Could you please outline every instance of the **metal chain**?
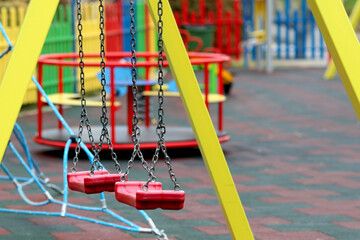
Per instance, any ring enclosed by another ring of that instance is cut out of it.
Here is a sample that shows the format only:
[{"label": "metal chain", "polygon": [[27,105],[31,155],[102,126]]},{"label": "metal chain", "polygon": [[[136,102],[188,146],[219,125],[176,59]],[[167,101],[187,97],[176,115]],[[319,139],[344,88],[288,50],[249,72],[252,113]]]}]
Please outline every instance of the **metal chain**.
[{"label": "metal chain", "polygon": [[[107,116],[106,95],[107,94],[105,89],[106,85],[105,70],[105,38],[104,29],[105,25],[104,20],[104,9],[103,0],[99,0],[99,11],[100,21],[99,25],[100,33],[99,37],[100,39],[100,54],[101,60],[100,64],[101,72],[101,83],[102,87],[101,91],[102,107],[102,114],[100,118],[100,122],[102,123],[102,129],[98,146],[97,144],[96,153],[98,157],[102,149],[102,145],[105,139],[110,150],[112,159],[114,161],[117,172],[121,174],[121,166],[117,160],[117,156],[113,149],[113,145],[110,138],[107,127],[109,120]],[[92,174],[95,169],[96,163],[94,160],[91,170]],[[99,157],[96,158],[100,161]]]},{"label": "metal chain", "polygon": [[158,59],[158,69],[159,67],[158,76],[158,83],[159,87],[158,94],[158,122],[156,132],[159,138],[157,146],[154,154],[152,160],[152,166],[150,170],[151,174],[149,174],[149,178],[145,186],[147,187],[150,182],[155,180],[154,177],[155,167],[158,161],[159,157],[160,149],[164,155],[164,160],[167,165],[170,178],[174,184],[174,190],[179,190],[180,186],[177,181],[175,174],[172,167],[171,160],[168,154],[167,155],[167,150],[165,144],[165,137],[166,129],[164,121],[164,108],[163,110],[164,94],[163,88],[164,78],[163,68],[164,60],[164,43],[162,35],[163,33],[163,23],[162,19],[163,11],[163,5],[162,0],[158,0],[158,47],[159,52]]},{"label": "metal chain", "polygon": [[[81,112],[79,128],[78,130],[77,145],[75,149],[75,155],[73,159],[73,166],[71,170],[72,172],[76,172],[76,167],[80,151],[81,150],[80,145],[82,141],[82,136],[84,125],[84,123],[88,131],[89,138],[92,146],[92,151],[96,154],[96,146],[95,146],[90,124],[88,117],[86,106],[85,91],[85,84],[84,65],[83,56],[84,58],[83,45],[82,25],[81,20],[82,20],[81,5],[81,0],[77,0],[77,12],[78,26],[77,24],[78,32],[79,54],[80,83],[81,87]],[[101,167],[97,161],[99,168]],[[96,160],[95,158],[94,156],[94,160]]]},{"label": "metal chain", "polygon": [[[143,168],[147,171],[149,175],[155,178],[151,172],[148,164],[145,160],[141,151],[140,146],[140,128],[138,124],[139,122],[137,114],[138,112],[138,100],[137,102],[138,89],[136,84],[137,80],[137,75],[136,64],[137,60],[136,55],[136,42],[135,35],[136,31],[135,24],[135,15],[134,0],[130,0],[130,15],[131,19],[130,26],[131,41],[130,39],[131,49],[131,61],[132,67],[131,71],[132,79],[132,86],[133,102],[132,109],[133,113],[132,124],[133,125],[132,130],[132,134],[131,138],[134,145],[134,149],[130,159],[126,170],[124,174],[121,178],[122,181],[125,181],[134,163],[136,156],[138,156],[141,161]],[[143,190],[147,190],[146,186]]]},{"label": "metal chain", "polygon": [[99,170],[103,168],[101,164],[99,155],[102,148],[102,144],[105,138],[107,139],[107,143],[111,151],[111,155],[114,161],[117,172],[120,173],[121,169],[120,164],[118,163],[116,154],[113,150],[113,146],[110,139],[107,128],[108,120],[107,116],[106,101],[106,93],[105,88],[106,84],[105,75],[105,51],[104,42],[105,38],[104,31],[104,8],[102,0],[100,0],[99,10],[100,14],[100,22],[99,26],[101,31],[100,36],[100,50],[101,64],[100,62],[101,70],[101,82],[102,88],[101,92],[102,96],[102,115],[100,118],[103,128],[101,133],[100,140],[99,144],[96,146],[86,108],[85,89],[84,63],[83,58],[84,54],[83,49],[83,45],[82,26],[81,22],[82,18],[81,7],[81,0],[77,0],[77,8],[78,30],[79,54],[80,81],[81,87],[81,106],[82,108],[79,128],[77,142],[77,146],[75,150],[75,156],[73,160],[74,165],[72,168],[72,172],[76,172],[76,165],[78,161],[78,156],[80,152],[80,144],[82,140],[83,127],[84,123],[87,129],[92,150],[94,154],[93,163],[90,170],[90,175],[94,174],[95,169],[99,169]]}]

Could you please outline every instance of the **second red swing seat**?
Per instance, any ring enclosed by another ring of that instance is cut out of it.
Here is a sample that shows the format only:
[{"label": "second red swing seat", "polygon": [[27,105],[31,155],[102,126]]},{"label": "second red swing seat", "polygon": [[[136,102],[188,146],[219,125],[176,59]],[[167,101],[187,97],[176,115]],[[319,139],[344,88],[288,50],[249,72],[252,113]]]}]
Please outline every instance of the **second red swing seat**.
[{"label": "second red swing seat", "polygon": [[149,210],[159,208],[166,210],[179,210],[183,208],[185,199],[185,191],[166,190],[162,190],[162,184],[159,182],[151,182],[149,183],[147,191],[142,190],[142,186],[147,182],[135,181],[127,181],[125,182],[117,182],[115,185],[115,196],[118,201],[134,207],[139,210]]},{"label": "second red swing seat", "polygon": [[94,171],[94,175],[92,176],[89,175],[89,171],[84,171],[72,173],[68,173],[67,176],[68,186],[70,190],[82,192],[89,194],[101,193],[105,191],[110,192],[115,192],[115,183],[120,181],[122,174],[109,174],[107,170],[97,170],[99,171]]}]

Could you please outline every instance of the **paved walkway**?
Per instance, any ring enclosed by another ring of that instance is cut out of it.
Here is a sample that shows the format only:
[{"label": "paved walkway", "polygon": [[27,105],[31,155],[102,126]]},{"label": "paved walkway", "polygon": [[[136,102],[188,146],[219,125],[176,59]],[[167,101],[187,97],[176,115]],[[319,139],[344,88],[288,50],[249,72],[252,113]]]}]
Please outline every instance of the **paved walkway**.
[{"label": "paved walkway", "polygon": [[[231,95],[225,105],[225,127],[231,133],[231,141],[223,145],[228,163],[255,236],[257,240],[356,240],[360,239],[360,129],[356,116],[340,80],[326,81],[322,80],[323,70],[310,69],[280,70],[269,76],[247,71],[238,71]],[[185,240],[192,239],[220,240],[231,239],[203,162],[197,150],[171,152],[177,176],[187,194],[185,209],[177,212],[155,210],[148,212],[159,227],[165,229],[171,239]],[[67,218],[34,216],[1,213],[0,222],[0,239],[112,239],[153,239],[148,236],[131,233]],[[36,128],[36,115],[27,115],[19,118],[19,122],[25,130],[34,158],[54,183],[61,183],[62,152],[32,143],[31,138]],[[0,207],[10,207],[22,209],[59,210],[59,206],[50,206],[38,208],[26,206],[15,190],[12,184],[0,181]],[[174,99],[166,103],[167,124],[186,124],[185,115],[180,102]],[[106,194],[111,208],[137,223],[143,221],[140,215],[133,209],[116,202],[111,194]],[[91,204],[95,203],[95,197],[71,192],[70,202]],[[20,174],[24,171],[20,168],[14,156],[8,151],[3,161]],[[72,125],[77,125],[77,110],[66,109],[65,115]],[[159,164],[158,175],[160,180],[168,179],[164,164]],[[118,153],[123,167],[131,153]],[[33,199],[43,199],[35,188],[29,188]],[[138,165],[131,176],[140,178],[144,175]],[[87,215],[107,219],[103,214],[87,213]],[[47,126],[56,126],[48,116]],[[80,162],[81,167],[88,168],[86,160]],[[109,159],[104,162],[111,170],[112,164]],[[216,116],[216,106],[211,108],[212,115]]]}]

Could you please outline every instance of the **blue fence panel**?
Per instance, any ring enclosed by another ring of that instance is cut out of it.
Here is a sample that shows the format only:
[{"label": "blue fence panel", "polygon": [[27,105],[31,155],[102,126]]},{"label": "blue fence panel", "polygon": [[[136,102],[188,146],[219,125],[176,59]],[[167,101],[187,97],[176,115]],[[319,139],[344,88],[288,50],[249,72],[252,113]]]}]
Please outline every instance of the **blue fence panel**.
[{"label": "blue fence panel", "polygon": [[302,20],[302,51],[301,55],[305,60],[306,56],[306,43],[307,29],[306,25],[307,13],[307,4],[306,0],[302,0],[301,4]]},{"label": "blue fence panel", "polygon": [[299,59],[299,50],[300,48],[299,43],[299,39],[298,22],[298,12],[296,9],[293,14],[294,18],[294,30],[295,36],[294,40],[295,50],[295,58],[298,59]]},{"label": "blue fence panel", "polygon": [[285,15],[286,37],[285,41],[286,49],[286,59],[290,59],[290,20],[291,22],[290,15],[290,10],[291,6],[290,4],[290,0],[285,0]]},{"label": "blue fence panel", "polygon": [[291,13],[292,9],[290,0],[284,0],[284,9],[282,10],[277,9],[274,21],[273,23],[276,25],[276,30],[277,34],[276,39],[276,55],[278,59],[287,58],[285,59],[296,58],[294,59],[309,58],[314,59],[319,58],[324,59],[326,48],[320,32],[316,26],[315,20],[307,5],[306,0],[301,0],[299,7],[301,9],[296,9]]},{"label": "blue fence panel", "polygon": [[123,42],[123,50],[126,51],[131,51],[130,41],[131,41],[130,29],[130,25],[131,21],[130,14],[126,14],[130,12],[130,3],[127,1],[123,1],[123,21],[123,29],[125,29],[124,33]]},{"label": "blue fence panel", "polygon": [[278,9],[276,12],[276,17],[275,22],[277,26],[277,46],[276,44],[277,52],[277,59],[281,59],[281,44],[282,46],[281,41],[281,13]]}]

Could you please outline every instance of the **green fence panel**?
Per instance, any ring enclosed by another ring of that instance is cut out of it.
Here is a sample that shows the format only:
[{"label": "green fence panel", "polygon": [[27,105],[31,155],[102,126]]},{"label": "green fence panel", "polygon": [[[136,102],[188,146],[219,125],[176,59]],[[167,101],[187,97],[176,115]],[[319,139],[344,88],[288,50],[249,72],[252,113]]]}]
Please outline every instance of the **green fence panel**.
[{"label": "green fence panel", "polygon": [[[60,5],[55,15],[43,48],[41,54],[54,53],[60,53],[73,52],[73,45],[74,37],[72,33],[71,8],[68,4],[67,6]],[[58,66],[44,66],[43,71],[43,85],[45,90],[48,94],[57,93],[58,91]],[[63,86],[64,92],[74,92],[74,84],[75,80],[73,68],[65,67],[63,70]]]}]

